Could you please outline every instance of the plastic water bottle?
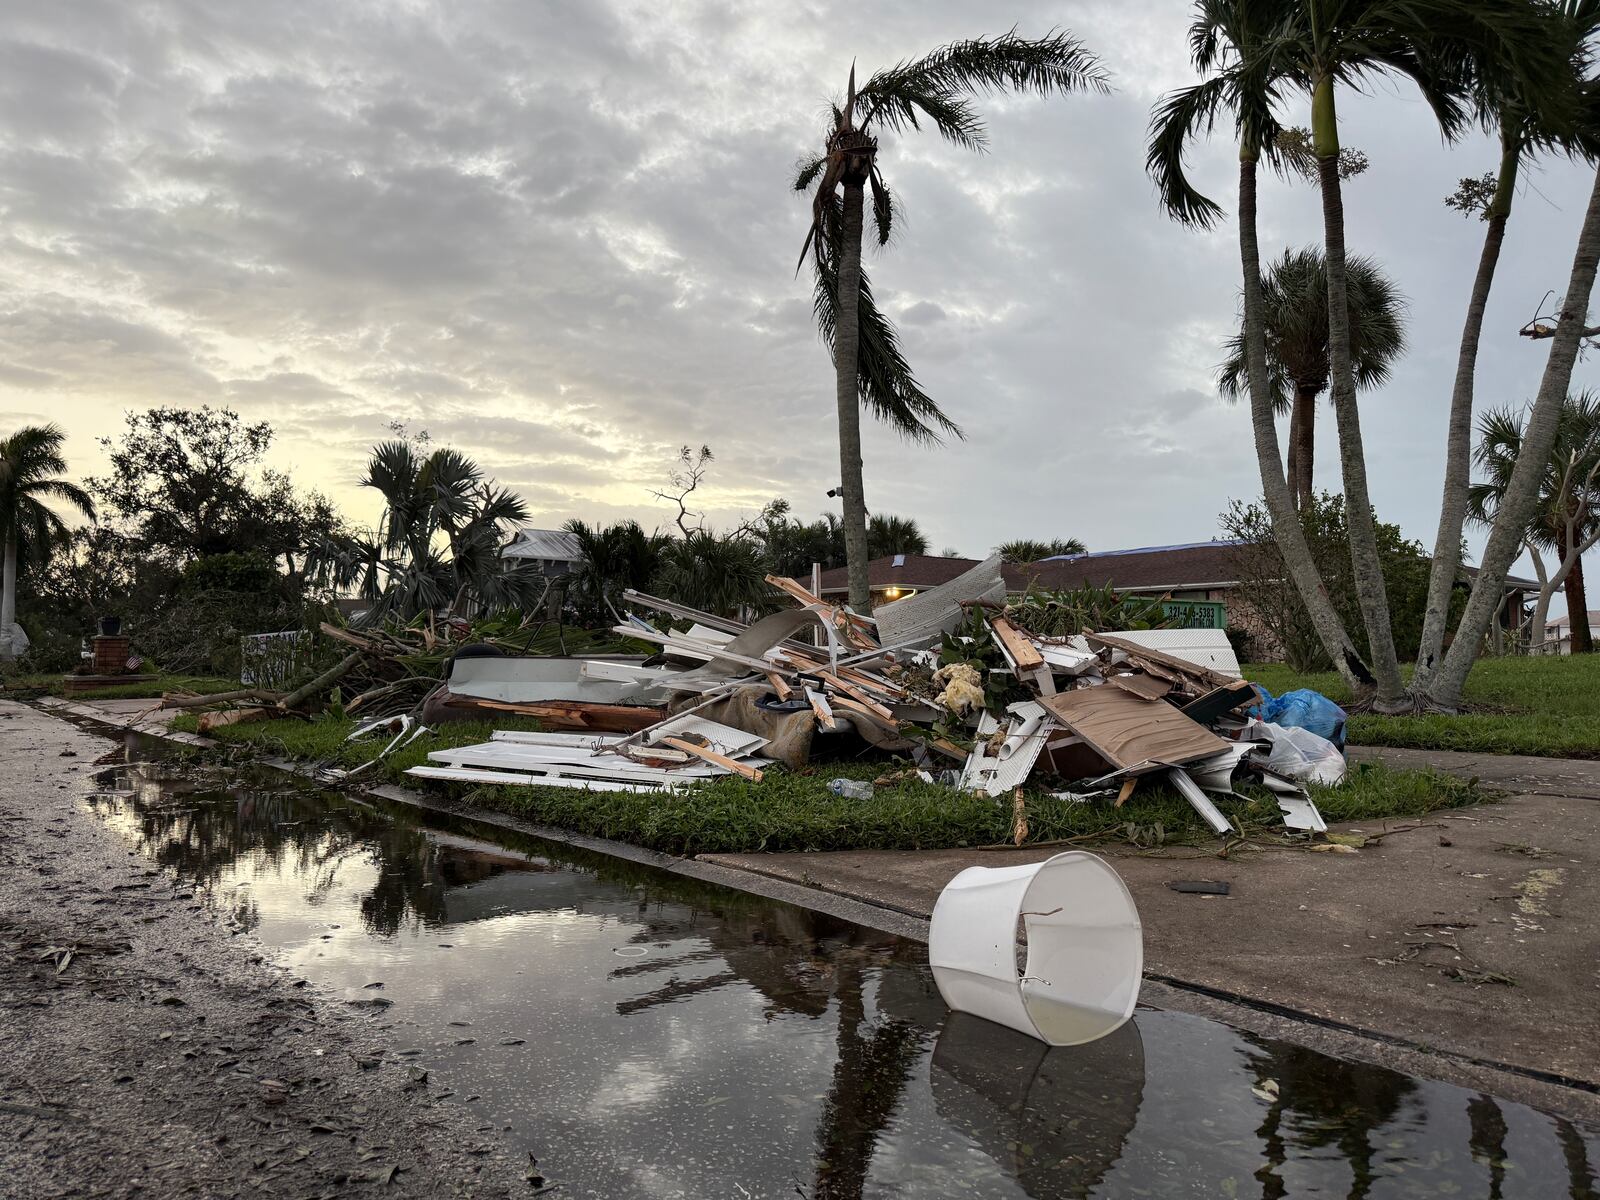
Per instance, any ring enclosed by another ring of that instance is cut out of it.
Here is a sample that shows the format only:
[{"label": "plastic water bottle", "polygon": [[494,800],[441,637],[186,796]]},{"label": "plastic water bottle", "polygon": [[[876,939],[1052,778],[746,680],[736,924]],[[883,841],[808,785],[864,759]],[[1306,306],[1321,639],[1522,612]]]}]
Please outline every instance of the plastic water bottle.
[{"label": "plastic water bottle", "polygon": [[835,778],[829,782],[828,786],[830,791],[842,797],[857,800],[867,800],[872,798],[874,794],[874,788],[871,782],[851,780],[844,778]]}]

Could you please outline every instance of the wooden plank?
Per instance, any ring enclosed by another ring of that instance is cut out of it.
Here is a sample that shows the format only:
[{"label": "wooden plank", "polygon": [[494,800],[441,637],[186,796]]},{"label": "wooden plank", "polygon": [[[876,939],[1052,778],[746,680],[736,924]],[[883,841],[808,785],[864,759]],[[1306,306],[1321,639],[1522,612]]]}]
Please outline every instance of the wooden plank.
[{"label": "wooden plank", "polygon": [[[846,695],[833,697],[832,704],[835,709],[858,713],[868,718],[877,724],[893,732],[899,733],[899,726],[892,716],[886,718],[879,713]],[[958,751],[958,757],[965,759],[967,754]]]},{"label": "wooden plank", "polygon": [[989,619],[989,626],[1014,668],[1020,672],[1029,672],[1044,665],[1044,658],[1032,641],[1004,616],[994,616]]},{"label": "wooden plank", "polygon": [[743,777],[752,782],[760,782],[764,776],[762,771],[682,738],[668,737],[661,740],[664,744],[724,768]]},{"label": "wooden plank", "polygon": [[1226,686],[1216,688],[1181,706],[1180,710],[1202,724],[1208,724],[1244,705],[1258,703],[1260,698],[1251,684],[1243,680],[1237,680]]},{"label": "wooden plank", "polygon": [[804,606],[822,610],[829,615],[830,622],[846,640],[851,642],[860,650],[876,649],[878,644],[870,630],[874,627],[858,615],[850,613],[841,607],[833,605],[813,594],[791,578],[767,574],[764,581],[784,592]]},{"label": "wooden plank", "polygon": [[793,690],[785,680],[775,672],[769,670],[766,674],[767,680],[780,701],[788,701],[793,694]]},{"label": "wooden plank", "polygon": [[1174,688],[1170,681],[1148,674],[1124,674],[1107,676],[1106,682],[1142,699],[1154,701],[1164,699]]},{"label": "wooden plank", "polygon": [[891,710],[879,703],[864,691],[831,672],[823,671],[818,673],[820,677],[839,690],[866,707],[876,715],[893,724],[895,719]]},{"label": "wooden plank", "polygon": [[1122,807],[1135,789],[1137,782],[1137,777],[1129,777],[1123,781],[1118,793],[1115,803],[1115,807]]},{"label": "wooden plank", "polygon": [[664,710],[652,707],[613,705],[575,701],[507,702],[476,698],[454,697],[446,701],[447,706],[458,711],[485,710],[508,712],[544,720],[562,728],[628,733],[639,732],[661,722]]}]

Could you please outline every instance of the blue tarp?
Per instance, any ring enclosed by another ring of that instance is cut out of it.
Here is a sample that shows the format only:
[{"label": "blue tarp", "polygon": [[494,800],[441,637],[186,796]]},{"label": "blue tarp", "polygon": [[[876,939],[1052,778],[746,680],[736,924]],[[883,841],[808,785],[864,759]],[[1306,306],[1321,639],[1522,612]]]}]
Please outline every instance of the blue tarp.
[{"label": "blue tarp", "polygon": [[1262,698],[1262,703],[1249,710],[1250,714],[1264,721],[1284,726],[1307,729],[1331,742],[1342,751],[1345,744],[1347,715],[1342,708],[1320,693],[1310,689],[1297,689],[1275,698],[1267,689],[1258,684],[1252,684]]}]

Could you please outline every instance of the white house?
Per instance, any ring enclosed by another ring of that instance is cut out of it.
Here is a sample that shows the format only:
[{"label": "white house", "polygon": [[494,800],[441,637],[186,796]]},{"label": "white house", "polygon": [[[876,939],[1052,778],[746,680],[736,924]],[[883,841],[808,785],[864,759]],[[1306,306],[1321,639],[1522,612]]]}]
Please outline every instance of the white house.
[{"label": "white house", "polygon": [[[1546,628],[1546,639],[1555,644],[1555,653],[1562,655],[1571,654],[1572,623],[1570,615],[1564,615],[1547,621]],[[1600,610],[1591,610],[1587,613],[1591,635],[1600,639]]]},{"label": "white house", "polygon": [[503,557],[527,560],[536,564],[547,578],[555,578],[575,572],[580,568],[583,558],[580,541],[576,535],[566,531],[519,527],[512,540],[502,551]]}]

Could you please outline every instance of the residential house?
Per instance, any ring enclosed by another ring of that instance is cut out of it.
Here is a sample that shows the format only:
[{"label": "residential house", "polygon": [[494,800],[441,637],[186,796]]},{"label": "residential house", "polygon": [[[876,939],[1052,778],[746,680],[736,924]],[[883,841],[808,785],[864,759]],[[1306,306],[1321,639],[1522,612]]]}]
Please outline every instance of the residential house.
[{"label": "residential house", "polygon": [[528,561],[536,565],[544,577],[552,579],[574,573],[581,567],[583,560],[582,545],[577,535],[564,530],[537,529],[519,525],[510,543],[502,551],[503,557]]},{"label": "residential house", "polygon": [[[1562,655],[1571,655],[1573,621],[1568,613],[1547,622],[1545,628],[1547,652]],[[1600,610],[1589,610],[1587,615],[1591,636],[1600,637]]]},{"label": "residential house", "polygon": [[[1173,613],[1190,625],[1243,629],[1259,636],[1263,633],[1234,592],[1239,585],[1234,549],[1242,543],[1220,539],[1212,541],[1097,552],[1055,557],[1023,565],[1007,565],[1002,569],[1010,592],[1019,595],[1031,586],[1048,591],[1111,586],[1134,595],[1169,597]],[[875,606],[944,583],[976,565],[979,560],[895,554],[869,563],[869,582]],[[1503,617],[1506,629],[1514,629],[1538,583],[1531,580],[1508,576]],[[822,596],[838,600],[848,594],[846,569],[839,567],[821,573]],[[1467,567],[1462,570],[1468,583],[1476,576],[1476,568]]]}]

